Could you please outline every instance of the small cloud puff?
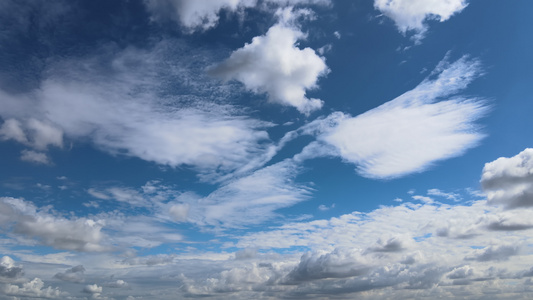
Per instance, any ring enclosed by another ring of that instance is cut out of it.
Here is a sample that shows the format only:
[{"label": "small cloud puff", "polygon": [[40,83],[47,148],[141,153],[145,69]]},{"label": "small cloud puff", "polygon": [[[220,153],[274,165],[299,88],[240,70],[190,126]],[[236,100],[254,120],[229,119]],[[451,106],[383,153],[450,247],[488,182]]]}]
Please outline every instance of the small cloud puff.
[{"label": "small cloud puff", "polygon": [[210,74],[226,81],[235,80],[242,82],[249,90],[258,93],[267,93],[269,101],[283,105],[295,107],[301,113],[308,114],[323,107],[323,100],[306,97],[306,91],[317,87],[317,80],[329,72],[324,59],[316,54],[311,48],[300,49],[297,45],[297,41],[305,38],[305,34],[295,27],[285,24],[289,22],[282,22],[271,27],[265,35],[253,38],[252,42],[233,52],[227,60],[209,69]]}]

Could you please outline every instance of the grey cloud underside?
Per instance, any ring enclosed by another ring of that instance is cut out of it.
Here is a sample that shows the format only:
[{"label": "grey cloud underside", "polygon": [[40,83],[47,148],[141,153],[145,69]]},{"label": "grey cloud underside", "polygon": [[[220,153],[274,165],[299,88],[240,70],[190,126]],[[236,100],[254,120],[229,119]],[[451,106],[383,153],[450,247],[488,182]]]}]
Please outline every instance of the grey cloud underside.
[{"label": "grey cloud underside", "polygon": [[515,156],[508,158],[502,157],[492,162],[485,164],[482,174],[481,183],[483,189],[487,194],[489,202],[494,204],[503,205],[509,209],[523,208],[533,206],[533,149],[528,148]]}]

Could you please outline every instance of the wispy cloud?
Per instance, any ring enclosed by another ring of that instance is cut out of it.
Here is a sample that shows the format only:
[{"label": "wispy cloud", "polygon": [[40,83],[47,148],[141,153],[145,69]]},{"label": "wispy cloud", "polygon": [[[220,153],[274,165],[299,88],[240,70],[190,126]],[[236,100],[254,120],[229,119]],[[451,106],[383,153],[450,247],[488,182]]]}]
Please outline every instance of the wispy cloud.
[{"label": "wispy cloud", "polygon": [[[218,1],[200,0],[148,0],[144,2],[148,10],[152,16],[152,20],[162,22],[169,20],[179,22],[187,31],[192,32],[199,30],[207,30],[214,27],[218,24],[220,11],[227,11],[242,14],[244,9],[254,7],[260,7],[257,0],[222,0]],[[303,4],[308,4],[329,5],[331,0],[266,0],[261,2],[265,5],[265,10],[269,6],[283,6]]]},{"label": "wispy cloud", "polygon": [[[52,64],[49,77],[42,81],[40,88],[18,95],[5,94],[0,101],[4,108],[0,114],[5,120],[0,130],[0,139],[12,139],[41,151],[45,150],[49,145],[62,147],[64,137],[76,141],[88,141],[98,148],[115,155],[126,155],[173,167],[187,165],[203,174],[214,172],[223,174],[247,164],[268,148],[270,140],[265,128],[271,127],[270,123],[247,117],[243,109],[216,101],[215,93],[228,95],[225,87],[203,75],[204,67],[199,63],[196,70],[180,65],[159,69],[158,65],[163,63],[164,57],[171,55],[171,47],[181,47],[180,43],[164,41],[158,44],[150,51],[127,49],[116,53],[105,48],[98,55],[77,59],[59,60]],[[163,92],[167,88],[160,83],[178,79],[176,86],[181,86],[185,94]],[[24,160],[43,163],[47,162],[42,151],[39,157],[34,152],[24,155]],[[204,76],[205,81],[200,88],[197,82],[183,76]],[[101,60],[112,60],[111,70],[102,70]],[[54,68],[68,63],[68,68]],[[189,72],[199,72],[194,75]]]},{"label": "wispy cloud", "polygon": [[399,177],[410,173],[423,171],[437,161],[460,155],[466,150],[477,145],[484,136],[474,123],[488,111],[484,101],[474,98],[467,98],[458,94],[474,79],[481,73],[479,61],[463,57],[453,63],[441,62],[433,74],[412,90],[376,108],[355,117],[339,112],[334,113],[326,118],[313,121],[302,129],[304,133],[317,135],[318,143],[313,143],[300,154],[299,158],[304,159],[320,156],[340,156],[347,162],[355,164],[359,173],[365,177],[376,178],[390,178]]}]

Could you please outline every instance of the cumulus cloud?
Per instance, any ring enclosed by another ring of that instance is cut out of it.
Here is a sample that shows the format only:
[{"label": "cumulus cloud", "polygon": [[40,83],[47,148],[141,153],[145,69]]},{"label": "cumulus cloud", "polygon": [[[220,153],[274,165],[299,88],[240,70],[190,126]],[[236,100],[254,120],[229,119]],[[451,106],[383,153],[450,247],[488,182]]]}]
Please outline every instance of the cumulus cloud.
[{"label": "cumulus cloud", "polygon": [[515,156],[509,158],[503,157],[499,158],[492,162],[485,164],[482,174],[481,183],[484,191],[486,192],[489,203],[494,204],[502,205],[509,209],[518,208],[529,207],[533,206],[533,149],[528,148]]},{"label": "cumulus cloud", "polygon": [[339,112],[335,112],[326,118],[313,121],[301,130],[305,133],[317,135],[318,142],[309,145],[310,149],[304,149],[298,159],[305,159],[317,156],[341,156],[345,161],[355,164],[359,173],[365,177],[376,178],[390,178],[399,177],[410,173],[423,171],[437,161],[460,155],[477,144],[484,136],[474,123],[488,111],[483,101],[474,98],[470,99],[457,95],[462,90],[476,77],[480,74],[480,65],[478,61],[463,57],[453,63],[441,62],[433,74],[436,78],[428,77],[415,88],[380,106],[355,117]]},{"label": "cumulus cloud", "polygon": [[249,89],[257,93],[267,93],[269,101],[283,105],[295,107],[299,112],[306,114],[322,108],[323,100],[306,97],[306,91],[317,87],[318,78],[325,75],[329,72],[324,59],[319,56],[310,48],[299,49],[296,44],[298,40],[305,38],[305,34],[296,27],[281,23],[271,27],[265,35],[253,38],[252,42],[233,52],[229,58],[220,64],[209,69],[209,73],[226,81],[234,79],[241,82]]},{"label": "cumulus cloud", "polygon": [[54,277],[55,278],[65,281],[77,283],[81,283],[85,281],[84,276],[85,269],[83,265],[79,265],[72,268],[68,269],[64,272],[60,272],[55,274]]},{"label": "cumulus cloud", "polygon": [[34,278],[33,280],[23,283],[21,286],[13,284],[7,284],[1,287],[4,294],[6,295],[18,297],[37,298],[60,298],[61,296],[65,296],[68,294],[66,292],[62,292],[59,288],[45,287],[44,282],[39,278]]},{"label": "cumulus cloud", "polygon": [[23,269],[20,267],[15,265],[15,262],[11,257],[7,256],[3,256],[0,260],[0,278],[7,278],[11,279],[13,278],[17,278],[23,275]]},{"label": "cumulus cloud", "polygon": [[355,249],[350,249],[338,248],[331,252],[327,252],[307,253],[302,256],[298,266],[293,269],[287,276],[288,282],[293,281],[306,281],[318,279],[333,278],[344,278],[362,275],[368,272],[369,268],[367,260],[363,257],[361,252]]},{"label": "cumulus cloud", "polygon": [[374,0],[374,7],[382,12],[386,16],[392,19],[400,32],[405,33],[409,31],[413,31],[418,32],[414,39],[421,39],[426,31],[427,27],[426,21],[431,20],[436,20],[443,22],[447,20],[453,15],[461,12],[467,5],[467,0],[451,0],[447,1],[433,0]]},{"label": "cumulus cloud", "polygon": [[100,294],[102,293],[103,289],[102,287],[97,285],[98,284],[94,284],[90,285],[86,285],[83,289],[83,292],[88,294],[92,294],[92,298],[99,298]]},{"label": "cumulus cloud", "polygon": [[61,217],[57,217],[45,211],[39,210],[32,204],[21,199],[1,197],[0,200],[0,225],[11,229],[14,234],[29,238],[33,238],[45,245],[60,249],[92,252],[97,251],[105,251],[107,247],[101,245],[104,235],[101,231],[103,225],[101,221],[84,218],[75,218],[69,219]]}]

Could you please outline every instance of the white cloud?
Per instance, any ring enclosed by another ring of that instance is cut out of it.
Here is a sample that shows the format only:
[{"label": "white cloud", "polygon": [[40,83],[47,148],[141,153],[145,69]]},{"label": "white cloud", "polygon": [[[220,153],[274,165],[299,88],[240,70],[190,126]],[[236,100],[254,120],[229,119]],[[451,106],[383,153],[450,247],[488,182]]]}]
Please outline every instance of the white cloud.
[{"label": "white cloud", "polygon": [[63,132],[55,126],[47,122],[40,121],[31,117],[30,119],[23,123],[15,119],[7,119],[0,128],[0,139],[5,140],[11,139],[39,150],[44,150],[51,145],[58,147],[63,147]]},{"label": "white cloud", "polygon": [[329,206],[323,204],[319,205],[318,209],[322,211],[326,211],[331,209],[334,208],[335,208],[335,203],[334,203]]},{"label": "white cloud", "polygon": [[34,150],[23,150],[20,159],[23,161],[39,164],[49,165],[52,163],[50,159],[46,153],[33,151]]},{"label": "white cloud", "polygon": [[308,145],[313,149],[304,149],[297,159],[306,159],[318,156],[341,156],[345,161],[355,164],[359,173],[365,177],[376,178],[390,178],[399,177],[410,173],[423,171],[437,161],[460,155],[477,144],[483,137],[474,122],[486,113],[487,108],[483,101],[476,99],[469,99],[455,95],[468,85],[480,72],[479,62],[463,57],[454,63],[441,62],[436,70],[437,75],[435,79],[427,78],[415,88],[380,106],[355,117],[339,112],[334,113],[326,118],[313,121],[302,129],[304,133],[318,135],[317,142]]},{"label": "white cloud", "polygon": [[509,158],[501,157],[492,162],[485,164],[482,174],[481,182],[483,189],[486,193],[490,204],[500,204],[512,209],[515,208],[529,207],[533,206],[533,149],[528,148],[515,156]]},{"label": "white cloud", "polygon": [[264,36],[255,37],[251,43],[233,52],[227,60],[209,70],[210,74],[227,81],[234,79],[240,81],[249,89],[257,93],[267,93],[269,101],[283,105],[295,107],[300,112],[306,114],[321,108],[323,103],[320,99],[306,98],[306,91],[317,87],[317,80],[329,72],[324,59],[316,54],[314,50],[307,48],[301,49],[297,47],[297,41],[305,38],[305,34],[295,27],[284,24],[277,24],[270,28]]},{"label": "white cloud", "polygon": [[0,128],[0,138],[3,140],[8,140],[12,139],[20,143],[26,143],[28,142],[20,121],[13,119],[9,119],[4,122]]},{"label": "white cloud", "polygon": [[362,253],[356,249],[338,248],[330,252],[320,251],[312,253],[307,253],[302,256],[298,265],[290,272],[287,275],[286,281],[291,282],[305,281],[328,278],[346,278],[361,275],[367,273],[369,269],[368,260],[364,258]]},{"label": "white cloud", "polygon": [[87,285],[83,288],[83,292],[89,294],[91,294],[91,298],[95,299],[99,299],[103,289],[102,287],[97,285],[98,284],[93,284],[91,285]]},{"label": "white cloud", "polygon": [[7,256],[3,256],[0,260],[0,279],[5,278],[17,278],[23,275],[23,271],[21,267],[15,265],[15,262],[11,257]]},{"label": "white cloud", "polygon": [[53,288],[49,286],[45,288],[44,283],[40,278],[34,278],[33,280],[24,283],[20,286],[12,284],[7,284],[2,286],[2,290],[5,295],[20,297],[37,298],[59,298],[62,296],[66,296],[66,293],[61,291],[57,288]]},{"label": "white cloud", "polygon": [[[244,109],[225,104],[232,90],[204,74],[205,67],[213,62],[199,61],[187,66],[188,60],[166,59],[175,55],[175,47],[187,48],[178,42],[162,41],[147,52],[131,48],[115,52],[104,48],[97,54],[79,59],[51,61],[49,76],[41,82],[38,89],[13,96],[1,91],[0,104],[3,108],[0,116],[6,120],[1,127],[1,139],[13,139],[41,151],[50,146],[63,146],[63,136],[75,142],[89,142],[98,148],[114,155],[125,155],[173,167],[186,165],[204,174],[214,172],[223,174],[244,166],[266,150],[271,143],[265,129],[273,125],[245,116]],[[102,75],[99,61],[105,58],[111,60],[112,72]],[[170,87],[161,85],[172,81],[173,94],[157,94]],[[44,156],[33,153],[32,158],[44,162]],[[184,95],[179,93],[183,89]]]},{"label": "white cloud", "polygon": [[438,189],[431,189],[427,191],[427,194],[431,196],[438,196],[443,197],[449,200],[455,201],[459,201],[462,199],[460,195],[456,193],[450,193],[444,192]]},{"label": "white cloud", "polygon": [[392,19],[400,32],[405,33],[411,30],[415,31],[418,35],[417,39],[422,38],[427,28],[425,21],[435,19],[441,22],[448,20],[453,15],[462,11],[467,5],[467,0],[449,0],[445,1],[437,0],[374,0],[374,7],[379,10],[386,16]]},{"label": "white cloud", "polygon": [[202,225],[230,228],[260,224],[277,216],[275,210],[291,206],[308,198],[310,194],[310,189],[293,181],[299,171],[298,165],[293,161],[289,159],[256,171],[249,175],[228,182],[204,198],[199,199],[191,204],[189,212],[189,221]]},{"label": "white cloud", "polygon": [[68,219],[61,217],[56,217],[49,213],[43,210],[39,211],[33,204],[20,199],[2,197],[0,200],[0,225],[10,227],[14,234],[29,238],[33,238],[45,245],[60,249],[92,252],[93,251],[103,251],[109,249],[101,244],[104,234],[100,231],[103,226],[102,221],[97,221],[85,218],[76,218]]},{"label": "white cloud", "polygon": [[36,164],[50,165],[52,162],[46,153],[34,151],[32,150],[22,150],[22,155],[20,156],[20,160],[30,162]]},{"label": "white cloud", "polygon": [[[147,99],[133,99],[129,102],[124,102],[122,94],[106,95],[95,93],[91,87],[65,85],[47,82],[42,84],[45,97],[45,102],[51,111],[50,116],[64,128],[66,133],[74,138],[91,137],[96,146],[114,154],[122,154],[175,167],[184,164],[195,166],[200,169],[219,168],[223,170],[230,170],[241,164],[255,153],[263,149],[258,143],[269,139],[267,133],[256,129],[266,124],[243,117],[231,117],[231,113],[224,107],[213,107],[219,111],[208,111],[190,108],[186,109],[164,111],[143,101]],[[120,121],[115,117],[121,115]]]},{"label": "white cloud", "polygon": [[190,209],[190,205],[188,204],[173,204],[169,209],[169,213],[173,220],[177,222],[183,222],[187,220],[188,214]]},{"label": "white cloud", "polygon": [[115,288],[121,288],[128,287],[128,283],[123,280],[119,279],[118,280],[106,283],[105,285],[106,287]]},{"label": "white cloud", "polygon": [[[200,30],[206,30],[214,27],[218,24],[220,11],[224,10],[232,12],[241,12],[246,8],[257,7],[257,0],[219,0],[215,1],[207,0],[145,0],[144,2],[148,10],[152,15],[152,19],[156,21],[172,20],[177,21],[182,25],[191,31]],[[312,4],[327,5],[331,2],[328,0],[265,0],[263,4],[282,6],[305,4]]]}]

